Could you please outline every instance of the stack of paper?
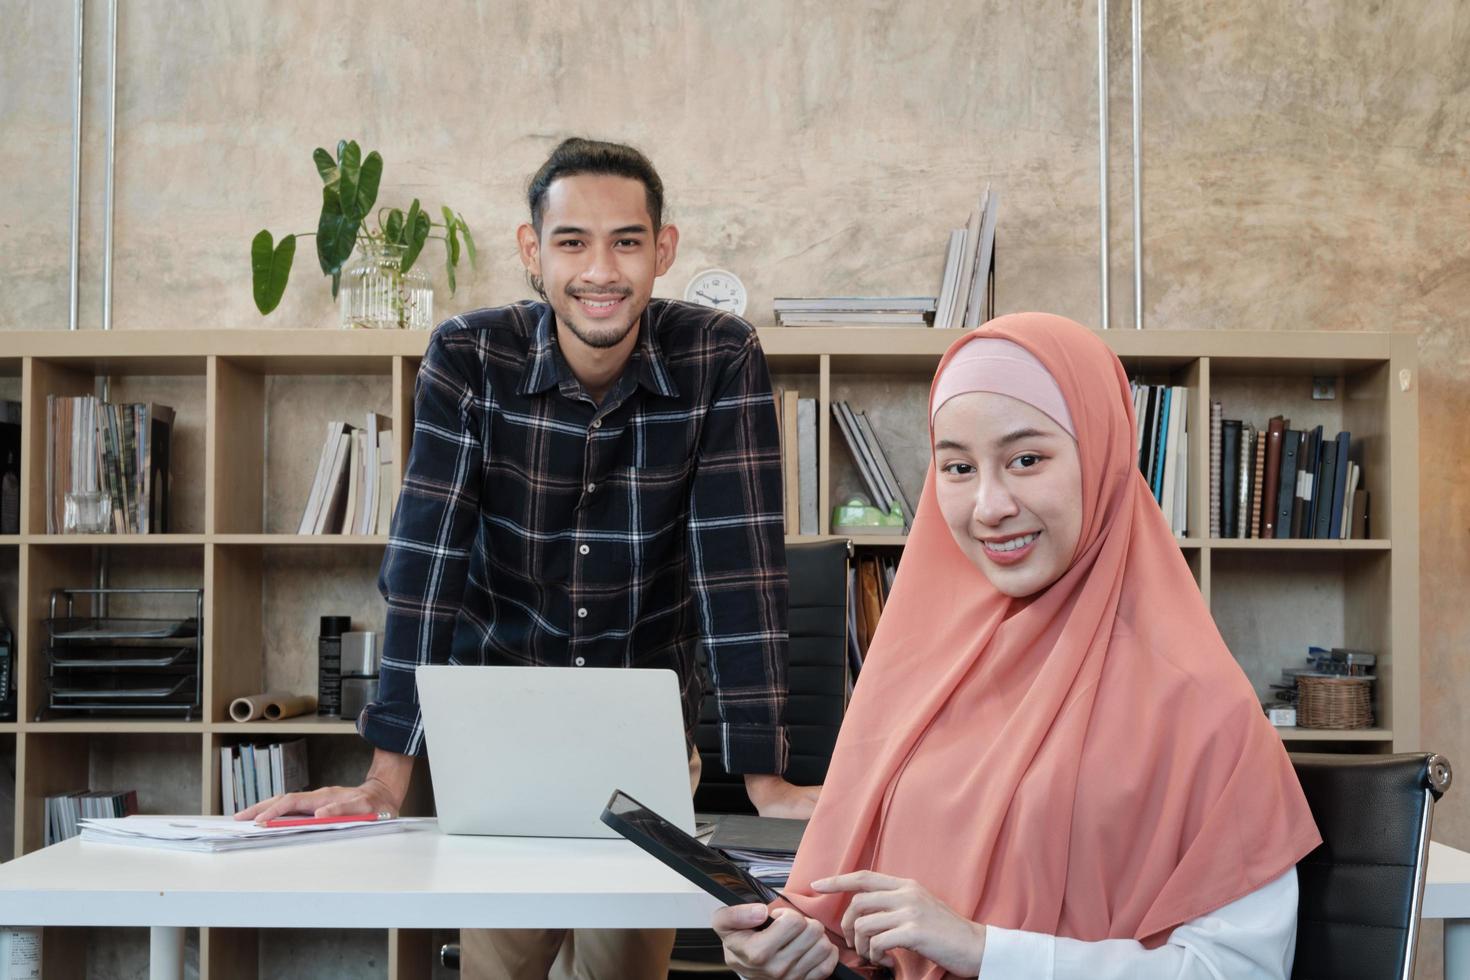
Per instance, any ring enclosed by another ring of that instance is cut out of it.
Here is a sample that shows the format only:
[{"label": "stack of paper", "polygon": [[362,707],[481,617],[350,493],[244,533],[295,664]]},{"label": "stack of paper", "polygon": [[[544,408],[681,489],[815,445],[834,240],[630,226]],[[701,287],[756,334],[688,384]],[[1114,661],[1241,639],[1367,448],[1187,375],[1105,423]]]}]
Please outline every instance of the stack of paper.
[{"label": "stack of paper", "polygon": [[80,821],[82,841],[212,853],[300,843],[312,843],[393,833],[434,826],[433,818],[404,818],[273,828],[262,827],[225,816],[132,816],[118,819],[84,819]]}]

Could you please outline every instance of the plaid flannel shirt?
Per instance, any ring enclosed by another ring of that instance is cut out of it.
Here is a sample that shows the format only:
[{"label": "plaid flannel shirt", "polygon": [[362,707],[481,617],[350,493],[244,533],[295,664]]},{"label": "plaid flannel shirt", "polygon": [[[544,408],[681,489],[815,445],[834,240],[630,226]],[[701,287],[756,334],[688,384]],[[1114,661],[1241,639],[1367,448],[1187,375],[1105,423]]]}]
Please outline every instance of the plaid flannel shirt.
[{"label": "plaid flannel shirt", "polygon": [[378,697],[359,718],[359,731],[373,745],[402,754],[422,754],[424,735],[413,670],[427,663],[672,668],[680,678],[686,730],[697,722],[704,683],[696,654],[702,642],[719,713],[724,763],[731,773],[784,773],[787,749],[784,725],[787,598],[779,444],[768,369],[754,329],[738,317],[677,301],[653,299],[642,315],[637,345],[623,374],[599,405],[582,388],[559,351],[551,307],[533,301],[468,313],[441,324],[432,335],[417,375],[412,445],[378,583],[388,608]]}]

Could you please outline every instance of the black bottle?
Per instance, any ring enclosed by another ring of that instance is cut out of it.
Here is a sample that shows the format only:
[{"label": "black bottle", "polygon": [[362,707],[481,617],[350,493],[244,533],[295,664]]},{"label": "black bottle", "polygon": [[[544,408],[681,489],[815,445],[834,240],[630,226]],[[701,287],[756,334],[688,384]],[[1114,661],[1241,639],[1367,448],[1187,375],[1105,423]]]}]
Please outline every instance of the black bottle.
[{"label": "black bottle", "polygon": [[323,616],[320,620],[318,688],[318,716],[340,717],[341,701],[341,633],[352,630],[350,616]]}]

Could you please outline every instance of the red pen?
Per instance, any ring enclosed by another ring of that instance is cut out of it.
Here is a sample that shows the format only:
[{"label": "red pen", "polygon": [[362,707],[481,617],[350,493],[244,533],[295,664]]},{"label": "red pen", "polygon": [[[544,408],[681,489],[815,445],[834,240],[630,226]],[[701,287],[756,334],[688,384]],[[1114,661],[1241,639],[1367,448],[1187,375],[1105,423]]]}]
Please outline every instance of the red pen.
[{"label": "red pen", "polygon": [[279,828],[362,822],[372,822],[393,819],[393,813],[385,811],[380,811],[375,813],[367,813],[335,816],[275,818],[266,821],[261,825],[267,828]]}]

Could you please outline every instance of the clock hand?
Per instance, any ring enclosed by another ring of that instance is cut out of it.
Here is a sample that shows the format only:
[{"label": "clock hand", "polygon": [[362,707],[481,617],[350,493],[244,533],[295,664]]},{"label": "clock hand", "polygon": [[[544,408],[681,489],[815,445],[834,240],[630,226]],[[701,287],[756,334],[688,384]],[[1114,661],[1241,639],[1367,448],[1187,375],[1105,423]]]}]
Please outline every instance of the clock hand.
[{"label": "clock hand", "polygon": [[715,304],[720,304],[728,300],[713,297],[702,291],[696,290],[696,294]]}]

